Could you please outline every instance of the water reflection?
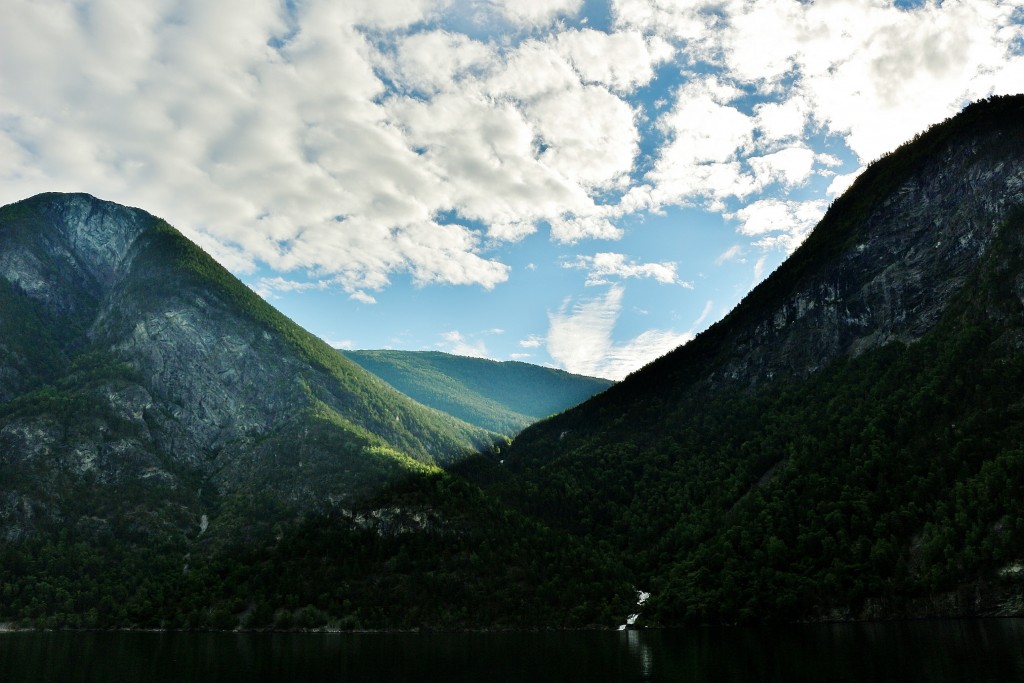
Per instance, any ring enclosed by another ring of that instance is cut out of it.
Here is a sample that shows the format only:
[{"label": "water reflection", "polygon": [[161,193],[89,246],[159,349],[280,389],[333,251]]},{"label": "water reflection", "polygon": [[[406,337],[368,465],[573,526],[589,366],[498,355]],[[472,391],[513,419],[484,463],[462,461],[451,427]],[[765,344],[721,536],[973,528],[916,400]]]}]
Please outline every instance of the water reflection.
[{"label": "water reflection", "polygon": [[644,633],[638,630],[626,630],[620,632],[630,653],[639,664],[639,674],[643,680],[653,680],[654,663],[654,655],[651,647],[648,643],[649,638],[645,638]]},{"label": "water reflection", "polygon": [[654,655],[653,673],[647,680],[704,682],[731,681],[797,682],[804,681],[897,681],[939,683],[1024,681],[1024,620],[1007,619],[792,626],[730,629],[718,628],[642,632],[638,647],[647,647]]},{"label": "water reflection", "polygon": [[409,681],[543,683],[547,681],[681,681],[699,683],[734,681],[794,682],[807,681],[926,681],[930,683],[1024,681],[1024,621],[1008,619],[730,629],[708,628],[655,631],[443,634],[198,634],[176,633],[0,633],[0,681],[39,682],[151,681],[155,683],[297,681]]}]

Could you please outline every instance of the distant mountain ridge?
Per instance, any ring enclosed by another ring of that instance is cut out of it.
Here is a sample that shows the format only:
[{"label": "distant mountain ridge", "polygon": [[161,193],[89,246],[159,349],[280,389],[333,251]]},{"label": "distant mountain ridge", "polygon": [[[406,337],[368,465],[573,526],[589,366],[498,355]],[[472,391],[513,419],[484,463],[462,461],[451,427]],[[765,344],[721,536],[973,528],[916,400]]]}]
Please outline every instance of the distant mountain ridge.
[{"label": "distant mountain ridge", "polygon": [[610,380],[582,376],[555,369],[514,361],[501,362],[428,351],[359,350],[343,351],[344,355],[400,391],[423,404],[445,412],[473,425],[511,437],[530,424],[578,404],[612,385]]}]

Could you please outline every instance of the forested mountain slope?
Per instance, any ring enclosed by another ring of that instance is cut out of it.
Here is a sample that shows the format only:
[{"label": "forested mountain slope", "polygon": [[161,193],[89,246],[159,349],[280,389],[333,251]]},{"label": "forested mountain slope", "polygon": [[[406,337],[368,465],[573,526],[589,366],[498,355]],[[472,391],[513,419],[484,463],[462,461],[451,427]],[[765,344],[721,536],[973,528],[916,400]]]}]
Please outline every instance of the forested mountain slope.
[{"label": "forested mountain slope", "polygon": [[418,402],[448,413],[466,422],[497,433],[512,436],[530,424],[578,404],[612,385],[612,381],[578,375],[559,370],[513,361],[500,362],[436,352],[421,352],[377,350],[373,351],[345,351],[344,355]]},{"label": "forested mountain slope", "polygon": [[1024,550],[1024,191],[1024,96],[994,98],[973,105],[870,166],[831,209],[802,246],[728,316],[689,344],[663,357],[576,409],[536,425],[517,437],[501,466],[477,458],[463,470],[530,514],[604,546],[632,567],[637,583],[653,593],[641,619],[654,623],[1024,612],[1021,582]]},{"label": "forested mountain slope", "polygon": [[[56,626],[234,626],[254,611],[249,626],[286,625],[305,608],[300,625],[342,623],[352,626],[491,625],[540,621],[599,623],[624,610],[629,591],[613,567],[588,590],[601,591],[573,615],[543,606],[548,597],[518,595],[520,581],[573,595],[572,575],[597,561],[584,548],[503,508],[440,469],[493,444],[498,436],[412,401],[285,318],[165,222],[146,213],[79,194],[45,194],[0,209],[0,547],[0,619]],[[488,607],[482,596],[508,593]],[[436,592],[458,594],[446,602]],[[417,591],[418,581],[435,593]]]}]

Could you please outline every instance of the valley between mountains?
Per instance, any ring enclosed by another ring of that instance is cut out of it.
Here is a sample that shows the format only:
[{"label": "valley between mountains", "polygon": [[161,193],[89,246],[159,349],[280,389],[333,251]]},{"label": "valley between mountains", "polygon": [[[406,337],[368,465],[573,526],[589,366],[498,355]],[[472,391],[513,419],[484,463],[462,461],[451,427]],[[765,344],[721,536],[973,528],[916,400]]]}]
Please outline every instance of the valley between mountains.
[{"label": "valley between mountains", "polygon": [[636,621],[640,626],[1024,614],[1024,95],[979,101],[877,161],[839,198],[800,248],[720,323],[617,384],[534,366],[411,352],[338,352],[284,317],[161,218],[82,194],[43,194],[0,209],[0,623],[39,628],[336,629],[613,628],[635,611],[638,590],[651,593]]}]

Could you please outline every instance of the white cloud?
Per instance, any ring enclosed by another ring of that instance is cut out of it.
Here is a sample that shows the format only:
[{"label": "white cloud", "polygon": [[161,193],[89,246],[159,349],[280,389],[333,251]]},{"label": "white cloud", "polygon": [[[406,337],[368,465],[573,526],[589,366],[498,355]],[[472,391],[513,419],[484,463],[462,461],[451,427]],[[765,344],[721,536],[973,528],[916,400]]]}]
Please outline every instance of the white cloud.
[{"label": "white cloud", "polygon": [[481,340],[472,341],[456,330],[453,330],[442,334],[443,341],[437,344],[437,347],[449,353],[462,356],[485,358],[490,358],[485,343]]},{"label": "white cloud", "polygon": [[[448,51],[468,44],[479,71],[454,76],[445,89],[428,95],[395,95],[384,100],[388,116],[398,124],[422,161],[438,173],[437,194],[429,202],[443,210],[454,209],[460,217],[486,224],[489,237],[502,241],[517,241],[535,231],[539,223],[547,223],[555,240],[569,242],[585,238],[617,239],[622,232],[609,221],[610,209],[595,202],[599,193],[625,185],[638,151],[639,138],[633,108],[606,88],[583,84],[571,65],[551,44],[532,39],[502,52],[492,45],[489,57],[480,52],[480,43],[455,42],[447,34],[426,39],[441,44],[441,63],[455,64]],[[401,66],[406,61],[400,48],[396,73],[403,78],[426,69]],[[428,90],[437,88],[437,79],[448,78],[454,67],[445,67],[427,78]],[[418,91],[415,80],[399,84],[404,88]]]},{"label": "white cloud", "polygon": [[393,65],[399,81],[421,90],[438,91],[450,89],[476,70],[485,70],[492,66],[496,57],[494,48],[463,35],[438,30],[416,33],[400,38]]},{"label": "white cloud", "polygon": [[549,328],[547,336],[547,350],[551,357],[568,371],[585,375],[606,376],[606,359],[612,348],[612,333],[621,308],[621,303],[624,291],[621,287],[612,287],[604,297],[577,304],[569,310],[567,300],[558,312],[549,313]]},{"label": "white cloud", "polygon": [[[1005,30],[1018,2],[980,2],[976,0],[947,0],[941,3],[928,2],[913,10],[901,11],[884,2],[867,7],[849,2],[804,8],[807,24],[806,45],[796,64],[803,74],[801,86],[821,120],[834,130],[848,132],[847,142],[863,161],[876,158],[931,124],[956,112],[964,102],[984,95],[1005,83],[1006,74],[992,67],[1005,63],[1009,38],[1021,28]],[[834,26],[850,27],[838,36]],[[1021,62],[1021,56],[1009,61]],[[1012,87],[1019,91],[1019,81]]]},{"label": "white cloud", "polygon": [[584,188],[610,188],[626,180],[626,174],[633,168],[633,161],[638,151],[639,134],[636,128],[633,111],[628,104],[603,88],[586,86],[566,90],[540,98],[524,107],[524,112],[547,147],[538,156],[538,161],[564,177],[573,179]]},{"label": "white cloud", "polygon": [[598,83],[617,91],[627,92],[648,84],[653,77],[655,67],[670,58],[675,53],[670,44],[658,37],[646,38],[636,30],[608,33],[589,29],[565,31],[557,35],[553,41],[557,51],[571,63],[584,81]]},{"label": "white cloud", "polygon": [[258,295],[265,299],[277,298],[275,294],[307,291],[315,289],[322,289],[326,288],[328,283],[322,281],[318,282],[288,280],[279,276],[274,277],[265,277],[258,280],[253,289]]},{"label": "white cloud", "polygon": [[612,334],[622,307],[624,288],[613,285],[603,297],[578,303],[571,307],[567,300],[559,311],[549,314],[549,329],[547,337],[547,352],[562,368],[575,373],[619,380],[651,361],[693,338],[692,332],[678,333],[668,330],[649,330],[626,342],[618,343],[613,341]]},{"label": "white cloud", "polygon": [[816,154],[815,159],[818,163],[828,167],[836,167],[842,165],[843,161],[834,155],[824,153]]},{"label": "white cloud", "polygon": [[787,187],[794,187],[805,183],[811,175],[815,159],[815,153],[807,147],[790,147],[773,153],[755,157],[751,157],[748,161],[754,172],[758,185],[763,187],[777,181]]},{"label": "white cloud", "polygon": [[837,175],[833,178],[825,193],[832,196],[840,196],[851,186],[856,179],[863,171],[865,167],[861,167],[855,171],[847,174]]},{"label": "white cloud", "polygon": [[805,99],[799,96],[794,96],[782,102],[767,102],[756,105],[754,109],[757,121],[757,127],[767,141],[775,141],[793,139],[801,136],[804,131],[810,112],[809,107]]},{"label": "white cloud", "polygon": [[577,260],[562,262],[562,268],[581,269],[589,271],[585,284],[589,286],[612,284],[612,279],[643,278],[650,278],[662,284],[677,284],[691,289],[693,284],[681,280],[677,273],[677,264],[673,262],[647,263],[639,263],[628,261],[625,255],[617,253],[602,252],[591,256],[577,256]]},{"label": "white cloud", "polygon": [[376,298],[360,290],[356,290],[350,294],[349,299],[362,303],[369,304],[376,304],[377,302]]},{"label": "white cloud", "polygon": [[753,274],[753,281],[751,284],[752,288],[754,286],[763,280],[766,274],[765,270],[766,266],[767,256],[762,255],[755,264]]},{"label": "white cloud", "polygon": [[669,140],[662,148],[654,167],[646,176],[653,182],[656,201],[661,204],[684,203],[698,196],[716,200],[729,196],[744,197],[756,189],[756,182],[751,175],[743,172],[737,159],[740,151],[752,146],[755,123],[753,119],[726,102],[737,93],[714,77],[695,80],[680,90],[674,108],[659,119],[658,125]]},{"label": "white cloud", "polygon": [[530,26],[534,26],[548,23],[561,16],[572,15],[578,13],[583,4],[582,0],[494,0],[500,9],[507,18],[519,24]]},{"label": "white cloud", "polygon": [[758,112],[765,134],[781,138],[796,134],[799,110],[813,111],[815,119],[832,131],[844,134],[850,147],[865,161],[876,158],[932,123],[956,112],[963,103],[991,93],[1019,92],[1024,65],[1024,55],[1007,53],[1012,43],[1021,38],[1020,0],[928,0],[911,9],[900,9],[888,0],[832,0],[828,2],[794,2],[790,0],[725,0],[714,2],[643,0],[615,0],[612,4],[617,27],[657,35],[684,46],[693,62],[707,61],[723,69],[728,79],[758,88],[763,93],[777,93],[784,78],[791,78],[794,97],[777,106],[794,108],[789,113],[770,105]]},{"label": "white cloud", "polygon": [[733,245],[717,257],[714,262],[718,266],[730,261],[740,260],[743,256],[744,250],[741,245]]},{"label": "white cloud", "polygon": [[525,348],[538,348],[543,345],[544,341],[543,338],[537,335],[531,335],[527,338],[519,341],[519,346]]},{"label": "white cloud", "polygon": [[781,248],[791,253],[803,240],[824,214],[825,207],[823,201],[787,201],[775,199],[762,199],[748,205],[726,217],[738,219],[740,223],[738,230],[741,234],[762,238],[754,244],[767,248]]},{"label": "white cloud", "polygon": [[672,2],[661,0],[611,0],[611,10],[617,26],[623,28],[632,28],[648,33],[654,33],[664,38],[684,43],[693,60],[706,60],[712,56],[714,49],[712,37],[721,23],[719,17],[716,13],[704,11],[705,7],[720,3],[704,2],[700,0],[676,0]]}]

